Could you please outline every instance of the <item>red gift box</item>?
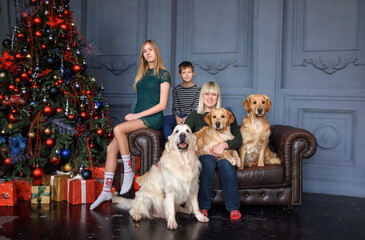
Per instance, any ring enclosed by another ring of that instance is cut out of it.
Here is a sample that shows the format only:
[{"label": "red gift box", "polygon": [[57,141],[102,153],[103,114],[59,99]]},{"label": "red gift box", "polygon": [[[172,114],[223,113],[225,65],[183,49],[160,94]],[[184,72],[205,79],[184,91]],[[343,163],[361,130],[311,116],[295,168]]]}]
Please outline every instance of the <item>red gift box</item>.
[{"label": "red gift box", "polygon": [[24,179],[20,178],[15,178],[15,182],[17,183],[16,187],[17,191],[17,199],[19,200],[30,201],[31,199],[31,183],[28,181]]},{"label": "red gift box", "polygon": [[17,202],[17,195],[16,186],[17,184],[13,181],[11,182],[7,181],[3,183],[0,183],[0,206],[14,206]]},{"label": "red gift box", "polygon": [[96,200],[95,193],[96,193],[95,188],[95,183],[96,183],[95,179],[83,180],[78,179],[80,178],[66,178],[66,201],[74,205],[88,203],[92,203]]},{"label": "red gift box", "polygon": [[102,179],[104,178],[105,168],[105,164],[102,164],[102,165],[98,167],[96,166],[93,167],[93,176],[94,174],[93,178]]}]

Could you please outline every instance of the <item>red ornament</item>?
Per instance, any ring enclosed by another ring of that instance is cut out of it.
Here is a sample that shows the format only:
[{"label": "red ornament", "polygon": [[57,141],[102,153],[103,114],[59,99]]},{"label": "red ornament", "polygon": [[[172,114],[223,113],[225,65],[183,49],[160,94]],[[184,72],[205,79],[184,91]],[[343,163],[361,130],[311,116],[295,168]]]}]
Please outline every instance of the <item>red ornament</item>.
[{"label": "red ornament", "polygon": [[75,74],[79,73],[79,71],[80,73],[82,69],[81,65],[77,64],[76,64],[71,67],[71,71]]},{"label": "red ornament", "polygon": [[88,89],[86,92],[87,95],[90,95],[91,93],[90,89],[89,91]]},{"label": "red ornament", "polygon": [[24,11],[21,15],[22,18],[24,19],[28,17],[28,14],[25,12]]},{"label": "red ornament", "polygon": [[41,37],[44,35],[40,32],[42,31],[37,30],[35,33],[35,36],[37,37]]},{"label": "red ornament", "polygon": [[49,115],[53,114],[53,108],[51,106],[47,105],[43,108],[43,114],[49,116]]},{"label": "red ornament", "polygon": [[4,97],[1,93],[0,95],[0,100],[1,102],[4,98]]},{"label": "red ornament", "polygon": [[41,47],[42,50],[46,50],[47,48],[48,47],[44,44],[42,44]]},{"label": "red ornament", "polygon": [[22,39],[26,36],[22,33],[18,33],[17,37],[20,39]]},{"label": "red ornament", "polygon": [[23,59],[23,55],[21,53],[17,53],[16,52],[15,57],[17,60],[22,60]]},{"label": "red ornament", "polygon": [[61,24],[60,26],[63,31],[67,31],[68,30],[68,26],[65,24]]},{"label": "red ornament", "polygon": [[57,107],[56,110],[57,113],[62,113],[63,112],[63,108],[61,107]]},{"label": "red ornament", "polygon": [[31,174],[33,178],[37,179],[41,179],[43,177],[44,173],[44,169],[40,167],[34,167],[32,170]]},{"label": "red ornament", "polygon": [[59,14],[58,16],[59,18],[63,18],[65,16],[63,14]]},{"label": "red ornament", "polygon": [[9,166],[11,166],[11,163],[10,158],[5,158],[4,161],[4,165],[8,167]]},{"label": "red ornament", "polygon": [[54,155],[50,162],[52,165],[58,165],[60,162],[60,160],[55,156]]},{"label": "red ornament", "polygon": [[15,86],[14,84],[10,84],[8,87],[9,92],[10,92],[14,91],[16,87]]},{"label": "red ornament", "polygon": [[52,148],[55,144],[55,143],[54,139],[53,139],[49,137],[49,138],[46,139],[45,143],[47,147]]},{"label": "red ornament", "polygon": [[42,24],[42,19],[40,17],[36,17],[33,19],[33,23],[37,26],[40,26],[38,25]]},{"label": "red ornament", "polygon": [[90,148],[94,148],[95,147],[93,143],[91,143],[90,146]]},{"label": "red ornament", "polygon": [[69,15],[70,13],[70,11],[66,9],[65,8],[64,13],[65,15]]},{"label": "red ornament", "polygon": [[112,139],[113,137],[113,133],[111,132],[110,131],[107,135],[109,139]]},{"label": "red ornament", "polygon": [[9,114],[8,117],[9,122],[11,123],[15,123],[19,121],[19,120],[15,118],[13,114]]},{"label": "red ornament", "polygon": [[106,131],[102,128],[101,128],[97,130],[97,134],[101,137],[104,136],[105,132]]},{"label": "red ornament", "polygon": [[71,113],[71,114],[68,115],[68,119],[71,120],[75,120],[75,115]]},{"label": "red ornament", "polygon": [[12,114],[16,114],[17,113],[17,109],[12,109],[11,112]]},{"label": "red ornament", "polygon": [[21,78],[17,77],[16,79],[15,77],[15,82],[19,83],[20,81],[21,83]]},{"label": "red ornament", "polygon": [[89,114],[86,112],[81,112],[80,115],[81,119],[86,120],[89,118]]},{"label": "red ornament", "polygon": [[24,71],[21,75],[22,79],[25,80],[28,78],[28,74],[25,72]]}]

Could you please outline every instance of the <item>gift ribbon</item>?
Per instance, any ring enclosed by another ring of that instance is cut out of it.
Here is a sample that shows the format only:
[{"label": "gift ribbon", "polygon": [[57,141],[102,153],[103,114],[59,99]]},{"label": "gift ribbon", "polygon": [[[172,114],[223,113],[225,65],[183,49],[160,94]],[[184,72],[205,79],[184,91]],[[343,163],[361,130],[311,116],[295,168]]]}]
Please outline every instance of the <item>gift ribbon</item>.
[{"label": "gift ribbon", "polygon": [[46,185],[42,185],[44,186],[38,186],[38,192],[36,193],[31,193],[31,199],[37,198],[37,202],[40,203],[41,201],[41,196],[50,196],[50,195],[49,191],[48,193],[44,193],[44,192],[46,189]]},{"label": "gift ribbon", "polygon": [[67,198],[68,202],[70,200],[69,197],[70,186],[70,182],[78,179],[81,180],[81,203],[85,203],[86,201],[86,180],[83,179],[81,175],[80,176],[79,174],[74,177],[70,178],[67,179]]}]

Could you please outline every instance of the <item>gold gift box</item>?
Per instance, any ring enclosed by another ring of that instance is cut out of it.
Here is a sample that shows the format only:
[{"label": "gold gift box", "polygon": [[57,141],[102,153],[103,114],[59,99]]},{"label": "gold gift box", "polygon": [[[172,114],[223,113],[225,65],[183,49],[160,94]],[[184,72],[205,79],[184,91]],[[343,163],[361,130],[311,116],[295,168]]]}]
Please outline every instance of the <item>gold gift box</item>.
[{"label": "gold gift box", "polygon": [[70,175],[63,175],[65,174],[59,175],[60,174],[52,175],[47,174],[42,177],[42,184],[49,185],[51,188],[51,200],[54,201],[62,201],[66,199],[65,188],[65,184],[66,180],[64,180],[68,177],[70,177]]},{"label": "gold gift box", "polygon": [[31,204],[39,204],[39,203],[43,204],[50,203],[50,186],[43,185],[40,185],[36,186],[32,186],[31,189]]}]

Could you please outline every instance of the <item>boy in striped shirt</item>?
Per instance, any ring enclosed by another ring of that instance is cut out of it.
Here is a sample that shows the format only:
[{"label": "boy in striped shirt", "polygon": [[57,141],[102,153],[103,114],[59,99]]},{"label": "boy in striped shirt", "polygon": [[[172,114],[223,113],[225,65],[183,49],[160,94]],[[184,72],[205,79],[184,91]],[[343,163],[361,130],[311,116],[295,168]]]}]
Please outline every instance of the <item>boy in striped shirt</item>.
[{"label": "boy in striped shirt", "polygon": [[182,83],[175,86],[172,90],[173,102],[172,107],[172,111],[173,115],[168,115],[164,117],[163,131],[166,143],[168,140],[168,136],[171,135],[173,130],[177,124],[184,124],[185,119],[191,112],[197,108],[198,104],[201,87],[197,86],[192,80],[195,73],[194,68],[191,62],[187,61],[183,61],[183,62],[179,64],[179,75],[182,79]]}]

